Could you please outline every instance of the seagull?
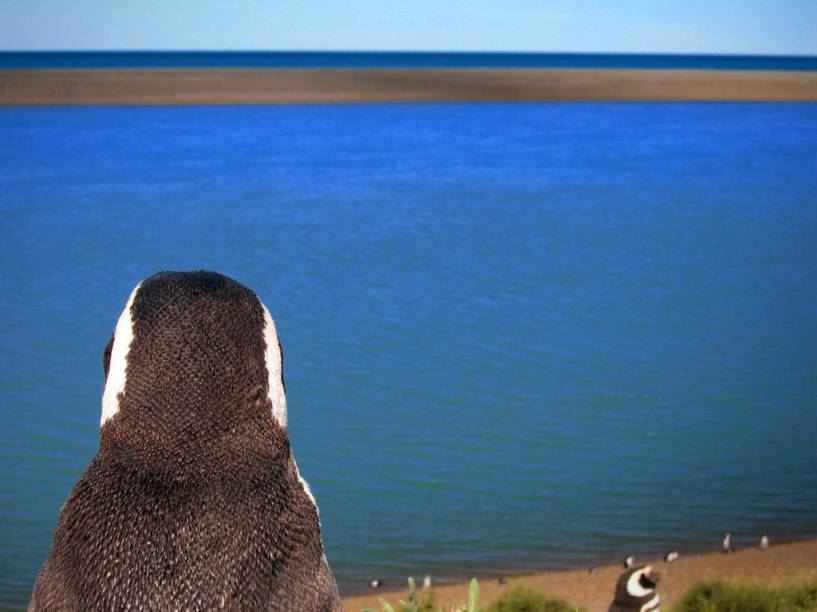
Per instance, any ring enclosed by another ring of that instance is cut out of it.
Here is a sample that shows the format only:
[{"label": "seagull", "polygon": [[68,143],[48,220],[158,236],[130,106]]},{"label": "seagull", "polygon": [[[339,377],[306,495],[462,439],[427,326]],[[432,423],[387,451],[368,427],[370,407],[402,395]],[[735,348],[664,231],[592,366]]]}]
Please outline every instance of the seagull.
[{"label": "seagull", "polygon": [[667,552],[664,558],[664,560],[668,563],[672,563],[676,561],[679,557],[679,553],[677,551],[673,550],[668,552]]},{"label": "seagull", "polygon": [[722,552],[729,553],[733,552],[732,541],[731,533],[727,532],[724,537],[722,543]]}]

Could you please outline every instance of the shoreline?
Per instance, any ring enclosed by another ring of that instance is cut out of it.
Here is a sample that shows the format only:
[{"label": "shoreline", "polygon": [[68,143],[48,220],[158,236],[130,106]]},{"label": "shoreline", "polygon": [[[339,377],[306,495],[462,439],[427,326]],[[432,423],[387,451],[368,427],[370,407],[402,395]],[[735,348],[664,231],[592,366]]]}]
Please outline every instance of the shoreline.
[{"label": "shoreline", "polygon": [[[687,590],[702,580],[722,579],[749,582],[776,583],[797,580],[817,580],[817,539],[774,543],[767,551],[752,547],[742,548],[731,554],[712,552],[684,554],[682,549],[680,559],[671,564],[659,559],[636,559],[636,565],[650,564],[663,573],[663,578],[658,589],[663,607],[678,603]],[[484,606],[516,586],[522,585],[561,597],[578,606],[583,606],[587,612],[605,612],[611,601],[616,580],[624,570],[620,564],[597,566],[594,575],[589,574],[587,568],[532,572],[507,576],[507,583],[500,585],[497,579],[477,576],[480,582],[480,601]],[[347,612],[355,612],[368,607],[380,610],[379,597],[393,604],[406,595],[406,586],[399,590],[371,591],[365,594],[344,596],[343,603]],[[468,582],[436,584],[434,588],[437,605],[444,604],[451,598],[458,604],[467,600]],[[419,588],[423,576],[414,576]]]},{"label": "shoreline", "polygon": [[0,105],[173,105],[415,102],[605,100],[746,101],[817,101],[817,71],[712,70],[708,69],[528,68],[44,68],[0,69]]}]

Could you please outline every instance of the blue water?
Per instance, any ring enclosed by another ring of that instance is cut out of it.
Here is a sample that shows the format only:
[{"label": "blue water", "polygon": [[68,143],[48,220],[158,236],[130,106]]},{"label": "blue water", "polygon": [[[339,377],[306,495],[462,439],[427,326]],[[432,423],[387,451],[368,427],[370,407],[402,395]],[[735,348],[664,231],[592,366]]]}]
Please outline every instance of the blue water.
[{"label": "blue water", "polygon": [[653,68],[686,69],[776,70],[817,70],[817,56],[710,55],[698,54],[634,54],[566,53],[470,52],[359,52],[279,51],[275,52],[249,51],[106,51],[52,52],[0,52],[0,68],[53,68],[168,67],[279,67],[302,68],[329,67],[429,67],[445,68],[456,67],[577,68]]},{"label": "blue water", "polygon": [[302,471],[318,497],[329,560],[345,591],[376,575],[396,585],[408,574],[444,577],[590,563],[677,548],[687,550],[716,546],[727,529],[741,546],[767,533],[774,539],[817,535],[817,105],[735,103],[531,103],[244,107],[0,108],[0,403],[0,607],[23,607],[47,551],[60,506],[97,448],[103,349],[132,286],[155,270],[212,268],[239,279],[259,294],[276,318],[285,354],[291,436]]}]

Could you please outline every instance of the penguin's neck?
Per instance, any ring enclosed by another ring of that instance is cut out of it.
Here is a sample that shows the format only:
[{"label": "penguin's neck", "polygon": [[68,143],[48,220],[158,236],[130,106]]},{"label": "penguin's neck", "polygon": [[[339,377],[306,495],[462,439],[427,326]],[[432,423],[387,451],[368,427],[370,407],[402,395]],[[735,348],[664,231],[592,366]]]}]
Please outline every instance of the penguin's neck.
[{"label": "penguin's neck", "polygon": [[192,479],[204,478],[245,479],[257,473],[266,473],[275,465],[285,465],[291,454],[287,433],[267,414],[245,414],[240,418],[233,418],[222,421],[210,419],[155,420],[143,418],[133,418],[124,412],[105,425],[101,435],[100,452],[127,458],[129,464],[150,473],[167,478]]}]

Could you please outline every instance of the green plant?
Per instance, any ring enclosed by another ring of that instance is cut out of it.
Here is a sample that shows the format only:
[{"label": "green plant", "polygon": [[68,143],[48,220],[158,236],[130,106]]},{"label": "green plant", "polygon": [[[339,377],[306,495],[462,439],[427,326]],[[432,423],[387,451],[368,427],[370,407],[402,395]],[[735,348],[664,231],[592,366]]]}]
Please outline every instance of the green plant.
[{"label": "green plant", "polygon": [[[419,600],[416,588],[416,584],[413,578],[409,576],[408,581],[408,595],[406,600],[400,600],[398,606],[401,612],[433,612],[433,603],[431,599],[423,602]],[[395,608],[384,599],[380,597],[379,602],[384,612],[396,612]],[[376,612],[375,610],[368,608],[360,612]]]},{"label": "green plant", "polygon": [[[489,606],[485,612],[577,612],[579,609],[560,599],[520,586],[505,594]],[[426,599],[421,601],[418,596],[414,579],[409,577],[408,582],[409,588],[406,600],[399,600],[398,607],[400,612],[480,612],[479,602],[480,596],[479,585],[476,578],[472,578],[469,585],[468,599],[466,604],[457,607],[453,602],[447,607],[435,607],[433,591]],[[379,602],[383,612],[398,612],[390,603],[381,598]],[[360,612],[378,612],[373,609],[367,608]]]},{"label": "green plant", "polygon": [[523,586],[518,586],[500,597],[487,608],[487,612],[576,612],[576,607],[561,599],[550,596],[544,593],[532,590]]},{"label": "green plant", "polygon": [[468,603],[467,612],[478,612],[479,604],[479,587],[478,582],[476,578],[472,578],[469,588],[469,596]]},{"label": "green plant", "polygon": [[735,583],[720,581],[707,581],[698,584],[688,591],[679,604],[674,607],[674,612],[817,612],[817,583],[805,583],[771,586]]},{"label": "green plant", "polygon": [[[417,594],[415,580],[411,576],[408,580],[408,595],[406,600],[400,600],[398,604],[401,612],[435,612],[434,597],[433,591],[429,594],[427,598],[421,601]],[[470,582],[468,601],[465,607],[455,607],[453,604],[450,608],[450,612],[479,612],[479,586],[477,581],[474,577]],[[382,608],[383,612],[397,612],[394,607],[385,600],[380,597],[379,602]],[[360,612],[378,612],[371,608],[366,608]],[[440,612],[446,612],[443,608],[439,608]]]},{"label": "green plant", "polygon": [[479,586],[476,578],[473,577],[469,585],[469,590],[468,601],[465,608],[455,608],[453,612],[479,612]]}]

